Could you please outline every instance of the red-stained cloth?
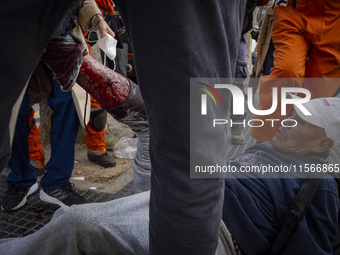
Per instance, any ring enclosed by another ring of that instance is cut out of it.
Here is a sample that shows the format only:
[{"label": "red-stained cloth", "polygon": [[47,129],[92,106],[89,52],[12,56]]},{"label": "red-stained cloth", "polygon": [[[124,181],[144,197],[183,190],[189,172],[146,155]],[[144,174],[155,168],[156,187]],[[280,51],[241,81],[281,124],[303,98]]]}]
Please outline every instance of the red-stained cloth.
[{"label": "red-stained cloth", "polygon": [[52,39],[49,43],[44,54],[43,53],[42,59],[49,67],[52,71],[53,79],[57,80],[60,84],[63,91],[69,91],[72,87],[76,80],[83,60],[83,56],[88,54],[86,47],[83,43],[78,43],[71,39],[66,38],[61,40],[59,39]]}]

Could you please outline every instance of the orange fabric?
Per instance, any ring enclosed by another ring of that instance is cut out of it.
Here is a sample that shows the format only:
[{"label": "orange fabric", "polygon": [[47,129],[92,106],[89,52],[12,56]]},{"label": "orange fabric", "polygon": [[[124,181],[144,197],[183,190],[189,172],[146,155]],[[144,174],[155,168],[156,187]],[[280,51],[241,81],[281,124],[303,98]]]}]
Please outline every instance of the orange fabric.
[{"label": "orange fabric", "polygon": [[[102,154],[105,153],[106,142],[105,135],[105,129],[101,130],[103,131],[98,132],[92,129],[92,128],[88,123],[87,127],[88,131],[85,129],[86,144],[88,149],[96,151],[101,151]],[[91,108],[100,108],[100,106],[92,96],[91,97]],[[89,134],[90,132],[90,136]]]},{"label": "orange fabric", "polygon": [[91,100],[91,108],[100,108],[100,106],[95,99],[91,96],[90,98]]},{"label": "orange fabric", "polygon": [[[332,97],[340,85],[325,79],[320,83],[321,79],[308,79],[307,82],[300,79],[295,80],[293,84],[289,84],[281,79],[270,79],[273,78],[340,78],[340,19],[338,18],[340,13],[340,1],[326,0],[297,0],[296,8],[293,7],[290,0],[287,7],[276,7],[274,15],[274,20],[272,34],[273,41],[277,48],[274,52],[274,67],[271,71],[270,75],[266,77],[262,77],[260,85],[260,103],[258,107],[259,110],[265,110],[270,108],[272,101],[272,88],[277,87],[279,91],[283,87],[302,87],[307,89],[311,92],[312,98],[327,97]],[[252,128],[252,136],[260,142],[270,140],[275,134],[280,125],[279,122],[273,129],[270,122],[264,121],[265,125],[260,128]],[[262,116],[255,116],[255,119],[278,119],[283,120],[287,116],[281,116],[279,107],[272,115]],[[292,107],[287,115],[291,113]]]},{"label": "orange fabric", "polygon": [[31,164],[32,164],[37,168],[39,169],[45,165],[45,156],[43,151],[43,147],[39,134],[40,133],[39,128],[35,125],[37,124],[32,125],[34,114],[35,113],[33,109],[31,109],[31,114],[29,118],[29,125],[32,126],[29,135],[28,139],[29,147],[29,151]]},{"label": "orange fabric", "polygon": [[106,16],[106,12],[105,14],[102,9],[100,7],[102,6],[107,10],[110,15],[111,16],[112,16],[114,11],[113,7],[113,3],[109,0],[95,0],[99,9],[100,9],[103,15]]},{"label": "orange fabric", "polygon": [[105,137],[105,129],[99,132],[94,131],[90,125],[87,125],[87,128],[90,134],[91,134],[91,138],[90,136],[86,130],[85,129],[86,144],[87,148],[94,151],[101,151],[102,154],[105,153],[106,142]]}]

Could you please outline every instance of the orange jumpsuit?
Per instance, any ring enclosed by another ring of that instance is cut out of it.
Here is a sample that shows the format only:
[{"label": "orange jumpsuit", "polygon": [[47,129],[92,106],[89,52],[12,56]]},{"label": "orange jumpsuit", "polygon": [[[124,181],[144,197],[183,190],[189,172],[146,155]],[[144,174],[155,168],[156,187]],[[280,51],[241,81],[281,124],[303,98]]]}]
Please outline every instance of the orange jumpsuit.
[{"label": "orange jumpsuit", "polygon": [[[87,126],[87,130],[85,130],[86,145],[89,150],[96,151],[100,151],[102,155],[103,154],[107,151],[105,149],[106,145],[105,132],[105,127],[103,130],[99,131],[93,130],[93,129],[89,123]],[[91,108],[100,108],[100,105],[91,97]],[[90,118],[90,122],[92,121]]]},{"label": "orange jumpsuit", "polygon": [[[340,78],[340,1],[328,0],[297,0],[295,1],[289,0],[287,7],[283,7],[277,6],[274,13],[274,17],[272,34],[273,42],[277,48],[274,52],[274,65],[269,76],[262,77],[260,85],[260,103],[258,107],[259,110],[265,110],[270,108],[272,104],[272,88],[277,87],[279,92],[281,87],[302,87],[307,89],[311,92],[312,98],[329,97],[333,96],[336,91],[339,87],[339,79],[323,79],[326,78]],[[252,130],[252,136],[259,141],[266,141],[272,138],[282,123],[276,121],[274,127],[271,127],[272,123],[264,120],[267,119],[285,119],[292,111],[292,107],[288,108],[286,116],[282,116],[280,107],[272,114],[265,116],[255,116],[255,119],[262,119],[265,124],[261,127],[254,127]],[[271,78],[295,78],[293,79],[273,79]],[[303,78],[314,78],[312,79],[301,79]],[[278,93],[279,99],[282,95]],[[280,106],[280,99],[277,104]]]},{"label": "orange jumpsuit", "polygon": [[[106,148],[105,150],[106,145],[105,132],[105,127],[103,130],[99,131],[94,130],[91,126],[90,123],[93,120],[90,118],[89,122],[86,127],[85,131],[86,145],[89,150],[96,151],[100,151],[102,155],[106,152]],[[101,108],[100,106],[92,96],[90,96],[91,102],[91,111],[95,108]],[[89,45],[87,40],[86,40],[88,47],[90,56],[91,54],[91,46]]]},{"label": "orange jumpsuit", "polygon": [[[92,150],[93,151],[101,151],[101,154],[103,154],[107,151],[105,149],[106,145],[105,132],[105,128],[101,131],[94,131],[90,124],[87,125],[87,130],[85,130],[86,144],[88,149]],[[96,2],[104,17],[111,16],[113,15],[113,5],[111,1],[109,0],[96,0]],[[91,108],[100,108],[100,105],[91,97]],[[88,45],[90,51],[91,47],[88,43]],[[91,118],[90,121],[91,123]]]}]

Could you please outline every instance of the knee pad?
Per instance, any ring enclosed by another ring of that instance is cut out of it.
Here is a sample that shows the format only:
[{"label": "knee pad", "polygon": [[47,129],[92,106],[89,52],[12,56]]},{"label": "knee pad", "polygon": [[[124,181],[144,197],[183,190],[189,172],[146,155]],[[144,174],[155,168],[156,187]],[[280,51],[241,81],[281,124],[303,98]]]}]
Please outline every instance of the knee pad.
[{"label": "knee pad", "polygon": [[91,119],[89,124],[94,131],[98,132],[102,131],[105,127],[107,120],[107,112],[104,110],[100,108],[100,109],[95,111],[91,111],[90,118]]}]

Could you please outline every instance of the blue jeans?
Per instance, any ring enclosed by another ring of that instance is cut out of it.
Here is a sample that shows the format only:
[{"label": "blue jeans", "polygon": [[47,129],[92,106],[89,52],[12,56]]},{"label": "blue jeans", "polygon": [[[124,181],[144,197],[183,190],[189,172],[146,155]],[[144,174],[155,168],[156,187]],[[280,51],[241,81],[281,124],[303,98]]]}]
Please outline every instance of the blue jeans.
[{"label": "blue jeans", "polygon": [[[0,115],[0,172],[2,171],[10,157],[11,148],[10,144],[9,125],[12,113],[13,107],[19,96],[24,90],[25,86],[39,61],[44,49],[64,14],[72,4],[77,3],[81,4],[80,0],[50,0],[52,1],[34,0],[29,1],[23,0],[17,1],[4,1],[1,3],[0,20],[0,30],[5,34],[8,39],[3,41],[0,46],[1,57],[0,62],[0,75],[1,79],[0,86],[0,100],[1,104]],[[22,28],[22,33],[17,32],[17,27]],[[9,17],[21,17],[14,20]],[[42,10],[37,16],[37,10]]]},{"label": "blue jeans", "polygon": [[[75,144],[79,126],[79,121],[73,101],[71,92],[62,92],[58,81],[53,81],[49,70],[46,70],[52,84],[52,90],[48,100],[48,105],[53,111],[51,118],[50,142],[51,146],[51,157],[46,166],[46,172],[40,182],[41,186],[45,191],[49,191],[69,182],[73,170],[75,153]],[[30,113],[29,101],[27,92],[26,92],[19,112],[12,148],[12,154],[8,164],[11,171],[7,178],[7,182],[14,183],[17,187],[24,188],[31,187],[36,181],[36,175],[35,170],[30,164],[28,145],[28,137],[29,133],[28,120]]]}]

